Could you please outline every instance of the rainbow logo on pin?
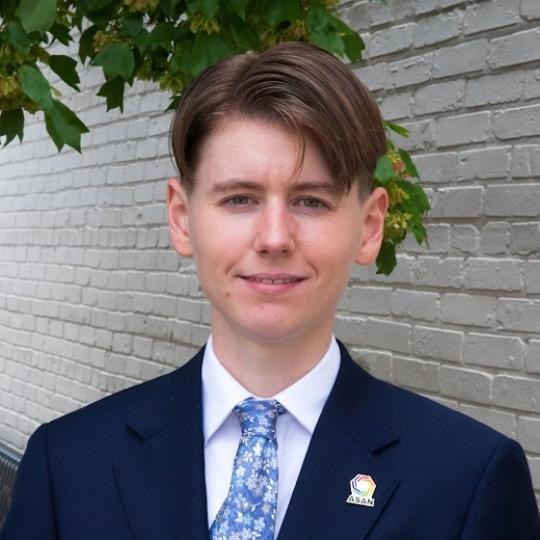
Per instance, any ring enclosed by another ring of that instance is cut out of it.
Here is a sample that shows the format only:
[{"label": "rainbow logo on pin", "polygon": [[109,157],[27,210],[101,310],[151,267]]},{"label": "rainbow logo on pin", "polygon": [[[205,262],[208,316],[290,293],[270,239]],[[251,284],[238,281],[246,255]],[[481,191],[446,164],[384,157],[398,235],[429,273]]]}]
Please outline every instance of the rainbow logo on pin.
[{"label": "rainbow logo on pin", "polygon": [[376,488],[376,484],[370,475],[363,474],[358,474],[350,481],[351,493],[345,502],[352,504],[370,507],[374,507],[375,502],[373,495]]}]

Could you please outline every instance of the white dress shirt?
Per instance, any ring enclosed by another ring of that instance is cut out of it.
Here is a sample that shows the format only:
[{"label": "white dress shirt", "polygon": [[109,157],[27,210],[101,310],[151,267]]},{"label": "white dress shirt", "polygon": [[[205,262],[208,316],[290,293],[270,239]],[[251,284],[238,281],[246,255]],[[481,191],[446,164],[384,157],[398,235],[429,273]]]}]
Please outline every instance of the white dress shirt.
[{"label": "white dress shirt", "polygon": [[[321,360],[303,377],[271,398],[277,400],[289,411],[277,418],[276,435],[278,446],[278,492],[275,533],[276,537],[282,523],[314,430],[324,405],[337,376],[340,363],[340,351],[335,339],[332,335],[330,346]],[[205,450],[205,474],[209,529],[228,493],[231,479],[234,460],[241,436],[240,424],[231,411],[239,402],[253,395],[246,389],[227,371],[216,357],[210,336],[205,350],[202,367],[203,413],[203,423]]]}]

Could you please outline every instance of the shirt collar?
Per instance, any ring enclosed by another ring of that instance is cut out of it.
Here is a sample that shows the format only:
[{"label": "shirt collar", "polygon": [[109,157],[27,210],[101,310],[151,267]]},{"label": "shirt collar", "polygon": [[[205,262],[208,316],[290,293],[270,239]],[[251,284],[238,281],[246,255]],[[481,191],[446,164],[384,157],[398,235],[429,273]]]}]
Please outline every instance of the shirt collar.
[{"label": "shirt collar", "polygon": [[[280,402],[287,410],[308,432],[312,434],[338,373],[340,362],[340,350],[333,335],[329,347],[320,361],[306,374],[306,375],[271,398]],[[230,415],[235,405],[253,395],[242,386],[225,368],[217,358],[213,349],[212,336],[210,336],[205,349],[202,368],[203,410],[203,425],[205,445]]]}]

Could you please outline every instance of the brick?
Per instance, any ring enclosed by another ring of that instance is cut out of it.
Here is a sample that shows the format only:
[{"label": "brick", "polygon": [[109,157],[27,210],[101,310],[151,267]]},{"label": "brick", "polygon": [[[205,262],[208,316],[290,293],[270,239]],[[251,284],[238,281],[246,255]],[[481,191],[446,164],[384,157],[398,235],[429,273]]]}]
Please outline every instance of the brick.
[{"label": "brick", "polygon": [[410,134],[409,138],[405,138],[392,134],[391,137],[396,142],[398,146],[409,151],[431,148],[435,141],[435,123],[431,120],[411,123],[401,122],[402,126],[409,130]]},{"label": "brick", "polygon": [[463,360],[467,363],[494,368],[520,370],[523,368],[524,346],[522,340],[516,337],[502,336],[488,334],[470,333],[465,338],[463,353]]},{"label": "brick", "polygon": [[414,47],[417,48],[440,43],[459,36],[462,30],[463,22],[463,13],[458,10],[454,10],[456,11],[443,13],[435,16],[420,20],[416,26],[414,34]]},{"label": "brick", "polygon": [[406,118],[410,116],[410,111],[411,93],[398,93],[400,94],[386,95],[379,105],[385,119],[388,120],[396,120]]},{"label": "brick", "polygon": [[445,366],[441,366],[440,371],[440,390],[442,395],[454,398],[480,403],[491,403],[491,390],[492,378],[483,372]]},{"label": "brick", "polygon": [[435,54],[433,65],[433,76],[435,79],[443,77],[452,76],[479,71],[485,68],[489,45],[487,39],[481,39],[446,48],[438,49]]},{"label": "brick", "polygon": [[378,90],[384,88],[387,75],[387,65],[383,63],[380,63],[374,66],[367,66],[353,70],[354,74],[372,91]]},{"label": "brick", "polygon": [[365,324],[365,345],[392,351],[409,353],[411,346],[411,329],[408,324],[398,323],[383,320],[368,318]]},{"label": "brick", "polygon": [[428,114],[455,110],[459,108],[462,104],[465,91],[465,81],[453,81],[446,83],[441,83],[423,87],[418,90],[414,96],[414,103],[412,109],[416,115]]},{"label": "brick", "polygon": [[439,8],[439,0],[418,0],[414,3],[415,5],[415,14],[420,15],[432,12]]},{"label": "brick", "polygon": [[535,294],[540,294],[540,260],[530,260],[525,263],[524,277],[525,285],[525,292]]},{"label": "brick", "polygon": [[535,61],[540,59],[540,28],[534,28],[530,30],[526,30],[503,37],[491,40],[487,61],[489,66],[494,69]]},{"label": "brick", "polygon": [[515,24],[520,21],[519,12],[519,0],[492,0],[488,2],[482,2],[467,6],[465,10],[464,23],[464,33],[466,35],[511,25]]},{"label": "brick", "polygon": [[461,287],[463,282],[463,259],[450,257],[443,259],[431,256],[425,256],[427,257],[417,258],[411,266],[412,281],[415,285],[447,287]]},{"label": "brick", "polygon": [[496,410],[488,409],[482,407],[466,404],[461,404],[459,407],[459,411],[478,421],[483,423],[505,435],[513,438],[514,434],[514,429],[515,417],[513,414]]},{"label": "brick", "polygon": [[527,332],[537,332],[540,328],[540,301],[519,299],[503,298],[498,301],[496,316],[498,321],[504,329]]},{"label": "brick", "polygon": [[410,388],[426,390],[438,392],[439,388],[439,364],[435,362],[429,362],[412,359],[399,356],[394,356],[393,363],[393,369],[394,381],[398,384]]},{"label": "brick", "polygon": [[540,4],[535,0],[521,0],[520,8],[521,16],[527,20],[532,20],[540,18]]},{"label": "brick", "polygon": [[521,416],[518,420],[517,425],[517,437],[523,448],[526,452],[540,453],[540,419],[530,418]]},{"label": "brick", "polygon": [[497,299],[487,296],[456,293],[447,293],[442,296],[440,307],[441,311],[441,319],[445,322],[454,323],[464,325],[487,327],[493,327],[495,320],[495,313],[497,305]]},{"label": "brick", "polygon": [[404,60],[395,61],[389,64],[385,88],[396,88],[421,83],[427,81],[431,76],[433,60],[433,53],[427,53],[429,54],[408,58]]},{"label": "brick", "polygon": [[368,287],[362,286],[351,288],[350,305],[351,312],[359,312],[369,314],[388,315],[391,311],[391,299],[392,289],[387,287]]},{"label": "brick", "polygon": [[451,244],[452,248],[466,254],[472,254],[477,252],[479,245],[480,236],[477,228],[471,225],[454,225],[451,230]]},{"label": "brick", "polygon": [[432,217],[476,217],[481,215],[482,203],[482,194],[483,188],[479,187],[453,187],[449,188],[441,188],[436,193],[435,199],[432,203],[432,208],[431,213]]},{"label": "brick", "polygon": [[529,157],[529,146],[514,146],[512,150],[512,159],[511,174],[512,178],[516,178],[531,177],[531,169]]},{"label": "brick", "polygon": [[397,316],[432,321],[436,319],[438,315],[438,301],[439,295],[435,293],[419,291],[403,290],[397,289],[392,293],[391,297],[392,313]]},{"label": "brick", "polygon": [[448,153],[442,153],[424,154],[413,157],[419,172],[422,183],[453,183],[456,177],[457,165],[457,158],[458,154],[453,151]]},{"label": "brick", "polygon": [[523,92],[525,73],[512,71],[512,72],[486,76],[468,80],[466,90],[464,103],[466,107],[474,107],[483,106],[489,104],[496,104],[521,100]]},{"label": "brick", "polygon": [[510,248],[512,253],[524,255],[535,254],[540,254],[540,223],[536,222],[532,223],[515,223],[510,226],[510,233],[511,241]]},{"label": "brick", "polygon": [[378,351],[362,348],[352,348],[351,353],[354,359],[371,374],[376,377],[383,380],[388,381],[392,381],[392,353]]},{"label": "brick", "polygon": [[369,37],[369,43],[367,49],[369,57],[372,58],[404,50],[410,47],[413,41],[413,32],[415,25],[414,23],[407,23],[401,25],[393,26],[389,28],[371,33]]},{"label": "brick", "polygon": [[519,260],[486,258],[468,259],[465,277],[465,284],[468,289],[482,289],[512,291],[517,291],[522,289],[523,285],[521,273],[521,265]]},{"label": "brick", "polygon": [[487,187],[484,196],[484,212],[486,216],[502,216],[509,217],[511,216],[538,217],[540,208],[540,184],[513,184],[509,185],[493,185]]},{"label": "brick", "polygon": [[460,152],[458,158],[457,179],[458,181],[477,178],[483,179],[492,178],[507,178],[510,167],[510,146],[501,146],[501,147],[483,148],[479,150],[473,150]]},{"label": "brick", "polygon": [[532,373],[536,374],[540,374],[540,340],[532,339],[528,343],[528,348],[525,359],[526,371]]},{"label": "brick", "polygon": [[371,25],[374,26],[391,22],[393,19],[392,6],[388,4],[379,2],[375,3],[369,1],[369,10],[371,21]]},{"label": "brick", "polygon": [[412,350],[414,354],[425,358],[431,358],[439,360],[444,360],[452,362],[458,362],[461,360],[463,336],[461,332],[451,330],[420,326],[417,325],[413,330],[413,348]]},{"label": "brick", "polygon": [[536,412],[540,410],[540,404],[538,400],[540,393],[540,380],[529,379],[506,375],[495,375],[493,382],[493,401],[495,405],[531,412]]},{"label": "brick", "polygon": [[504,140],[514,138],[528,136],[540,135],[540,104],[531,106],[509,109],[502,111],[496,111],[493,116],[493,132],[499,138]]},{"label": "brick", "polygon": [[540,97],[540,70],[528,70],[525,75],[524,84],[524,98],[528,100]]},{"label": "brick", "polygon": [[477,112],[479,113],[468,114],[457,116],[452,116],[440,119],[437,123],[437,131],[438,133],[437,142],[439,146],[443,147],[480,142],[485,142],[489,138],[491,131],[491,121],[489,112]]},{"label": "brick", "polygon": [[536,146],[532,146],[528,148],[529,157],[531,170],[531,174],[534,176],[540,176],[540,149],[537,144]]},{"label": "brick", "polygon": [[504,222],[489,222],[482,228],[481,235],[481,246],[482,252],[486,255],[506,254],[507,253],[510,241],[510,227],[508,223]]}]

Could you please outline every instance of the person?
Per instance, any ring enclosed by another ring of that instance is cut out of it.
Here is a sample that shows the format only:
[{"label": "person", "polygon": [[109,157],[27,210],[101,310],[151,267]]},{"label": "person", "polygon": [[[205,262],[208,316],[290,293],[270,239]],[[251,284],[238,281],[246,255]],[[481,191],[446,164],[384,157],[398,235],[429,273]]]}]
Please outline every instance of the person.
[{"label": "person", "polygon": [[338,59],[310,44],[282,43],[263,52],[233,56],[203,71],[186,91],[172,126],[172,147],[180,175],[168,182],[167,199],[171,244],[181,256],[194,258],[200,283],[211,305],[212,332],[205,347],[178,370],[108,397],[38,428],[30,440],[20,467],[12,505],[1,540],[199,540],[277,539],[282,540],[501,539],[509,537],[524,540],[540,538],[540,522],[524,452],[516,442],[455,411],[370,376],[352,360],[345,346],[336,340],[332,331],[336,307],[354,264],[367,265],[374,261],[380,248],[388,199],[384,188],[373,189],[372,178],[377,158],[386,151],[385,133],[378,106],[367,90]]}]

